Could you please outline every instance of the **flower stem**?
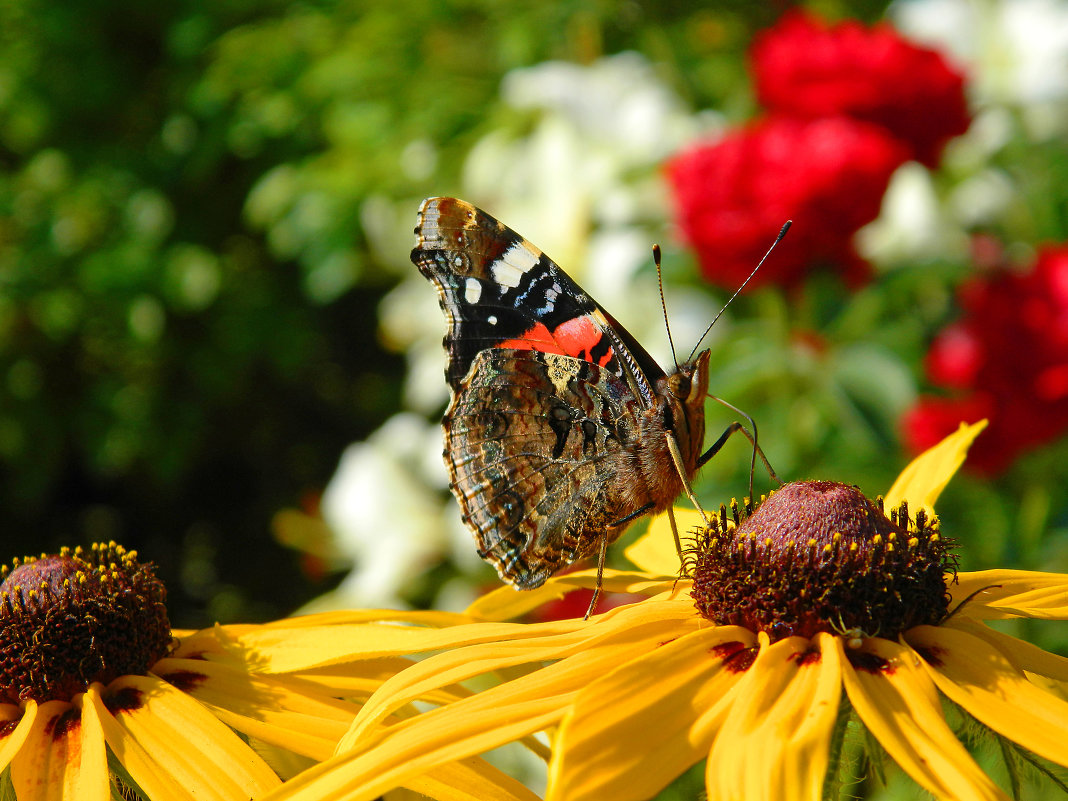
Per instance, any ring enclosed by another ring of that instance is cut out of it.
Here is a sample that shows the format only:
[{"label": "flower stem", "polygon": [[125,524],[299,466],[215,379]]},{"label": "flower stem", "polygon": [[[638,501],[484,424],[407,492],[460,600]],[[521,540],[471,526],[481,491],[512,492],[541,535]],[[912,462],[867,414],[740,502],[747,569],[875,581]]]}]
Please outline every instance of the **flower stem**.
[{"label": "flower stem", "polygon": [[838,712],[830,740],[828,765],[822,793],[822,801],[836,801],[840,798],[841,790],[841,763],[846,730],[852,715],[852,708],[843,692],[839,702]]}]

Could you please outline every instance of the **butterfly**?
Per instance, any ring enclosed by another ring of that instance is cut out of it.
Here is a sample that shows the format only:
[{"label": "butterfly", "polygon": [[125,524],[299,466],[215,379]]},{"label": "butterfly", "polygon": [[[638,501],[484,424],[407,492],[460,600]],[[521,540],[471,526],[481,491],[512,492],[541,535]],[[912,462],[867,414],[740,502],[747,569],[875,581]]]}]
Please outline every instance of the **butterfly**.
[{"label": "butterfly", "polygon": [[426,199],[420,207],[412,261],[437,290],[448,328],[444,341],[451,401],[443,417],[445,441],[444,458],[450,474],[450,486],[477,541],[479,555],[494,565],[502,579],[518,589],[533,589],[570,564],[597,555],[599,593],[606,549],[634,518],[666,509],[684,490],[696,502],[689,485],[697,471],[741,425],[735,422],[705,454],[701,453],[705,432],[704,404],[708,393],[710,352],[705,350],[666,373],[636,340],[544,253],[487,213],[460,199],[440,197]]}]

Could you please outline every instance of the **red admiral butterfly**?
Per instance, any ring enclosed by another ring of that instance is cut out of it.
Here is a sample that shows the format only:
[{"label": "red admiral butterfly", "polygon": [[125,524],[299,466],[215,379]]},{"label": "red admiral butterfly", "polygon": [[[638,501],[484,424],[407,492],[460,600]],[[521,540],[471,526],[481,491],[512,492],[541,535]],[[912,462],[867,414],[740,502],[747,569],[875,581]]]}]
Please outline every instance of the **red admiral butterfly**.
[{"label": "red admiral butterfly", "polygon": [[666,509],[688,486],[695,473],[741,425],[735,422],[703,456],[700,452],[705,432],[704,405],[708,388],[709,350],[705,350],[667,375],[633,337],[541,251],[485,212],[456,198],[429,198],[420,208],[412,261],[436,287],[448,323],[446,376],[453,398],[444,416],[445,458],[465,522],[475,532],[480,556],[494,564],[502,579],[519,589],[533,589],[565,566],[599,553],[599,580],[607,545],[617,539],[632,518]]}]

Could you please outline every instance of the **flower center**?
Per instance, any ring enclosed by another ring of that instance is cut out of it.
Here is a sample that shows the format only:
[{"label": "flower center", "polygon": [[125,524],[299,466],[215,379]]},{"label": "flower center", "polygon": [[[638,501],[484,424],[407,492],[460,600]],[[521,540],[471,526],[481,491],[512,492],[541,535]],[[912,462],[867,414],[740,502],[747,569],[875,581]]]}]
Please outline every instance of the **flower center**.
[{"label": "flower center", "polygon": [[948,610],[947,575],[954,572],[956,564],[938,530],[937,520],[928,520],[922,510],[911,520],[904,504],[887,518],[880,503],[869,501],[858,489],[831,481],[794,482],[774,491],[752,514],[744,515],[733,503],[730,517],[725,506],[708,527],[696,535],[691,551],[694,602],[700,614],[718,625],[737,625],[768,633],[772,641],[795,635],[809,637],[821,631],[895,639],[898,633],[919,624],[938,624]]},{"label": "flower center", "polygon": [[90,551],[64,549],[57,555],[15,561],[14,568],[0,567],[0,702],[67,700],[86,690],[91,682],[107,683],[124,674],[144,674],[150,666],[168,652],[172,640],[165,605],[166,590],[154,574],[151,564],[139,564],[134,553],[114,544],[94,544]]}]

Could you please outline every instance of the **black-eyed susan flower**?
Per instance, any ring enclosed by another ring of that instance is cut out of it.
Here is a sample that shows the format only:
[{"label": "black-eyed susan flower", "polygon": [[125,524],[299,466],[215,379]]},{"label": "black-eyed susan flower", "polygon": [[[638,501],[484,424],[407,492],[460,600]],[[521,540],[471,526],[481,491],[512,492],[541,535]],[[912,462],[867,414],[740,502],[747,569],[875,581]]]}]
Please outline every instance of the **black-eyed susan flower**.
[{"label": "black-eyed susan flower", "polygon": [[[991,617],[1068,617],[1068,575],[1002,571],[957,575],[931,506],[960,463],[980,424],[960,431],[912,463],[888,494],[888,516],[854,489],[821,481],[781,490],[751,516],[724,514],[695,538],[689,578],[672,587],[677,561],[667,532],[656,532],[629,552],[647,573],[607,575],[605,585],[651,596],[590,619],[534,624],[470,623],[429,631],[399,631],[388,653],[437,652],[385,681],[364,706],[333,758],[299,775],[269,799],[369,799],[411,776],[542,730],[552,735],[548,799],[649,799],[691,766],[705,760],[705,785],[711,800],[820,799],[836,792],[835,775],[845,730],[859,725],[918,783],[940,799],[997,799],[1007,797],[978,766],[946,720],[946,708],[982,725],[1025,762],[1068,765],[1068,704],[1063,699],[1068,662],[983,625]],[[465,680],[490,674],[508,677],[494,686],[398,722],[388,722],[394,711]],[[553,583],[556,591],[586,580],[574,573]],[[494,598],[469,611],[492,617]],[[508,614],[527,608],[513,593]]]},{"label": "black-eyed susan flower", "polygon": [[[397,657],[354,662],[351,640],[333,632],[358,630],[365,619],[392,619],[433,625],[454,619],[438,613],[363,613],[311,616],[263,626],[221,626],[197,632],[172,632],[167,618],[164,588],[149,565],[113,543],[15,562],[15,569],[4,569],[0,595],[0,771],[0,796],[21,801],[103,801],[111,799],[246,801],[262,797],[284,777],[330,755],[365,700],[384,679],[411,663]],[[439,799],[529,799],[534,797],[516,782],[477,759],[442,766],[406,784],[416,791]],[[454,701],[458,696],[446,687],[437,701]]]}]

